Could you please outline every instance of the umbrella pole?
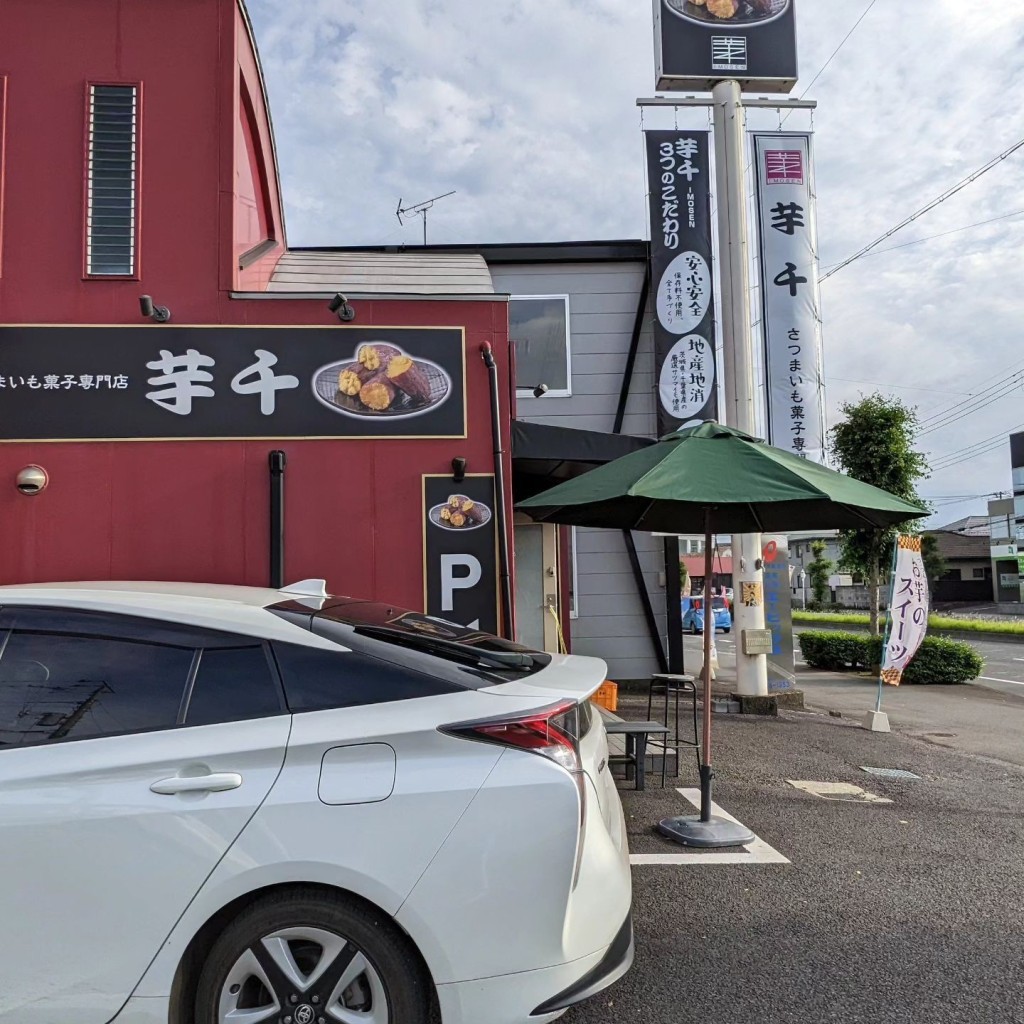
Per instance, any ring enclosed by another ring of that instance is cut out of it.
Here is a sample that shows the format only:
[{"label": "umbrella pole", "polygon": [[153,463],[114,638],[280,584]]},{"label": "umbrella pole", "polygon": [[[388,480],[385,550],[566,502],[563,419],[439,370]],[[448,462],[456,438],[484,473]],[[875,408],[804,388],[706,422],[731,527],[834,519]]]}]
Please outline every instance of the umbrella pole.
[{"label": "umbrella pole", "polygon": [[712,715],[711,654],[714,619],[712,600],[713,541],[711,508],[705,510],[705,565],[704,608],[703,731],[699,772],[700,782],[700,815],[663,819],[658,825],[658,831],[682,845],[700,848],[724,848],[746,845],[756,838],[752,832],[736,821],[712,815],[712,778],[711,733]]},{"label": "umbrella pole", "polygon": [[703,717],[702,756],[699,770],[701,801],[700,815],[701,821],[706,823],[711,821],[711,782],[712,778],[711,757],[712,697],[711,656],[714,621],[712,602],[713,540],[711,529],[711,512],[708,508],[705,512],[705,562],[703,646],[704,650],[703,687]]}]

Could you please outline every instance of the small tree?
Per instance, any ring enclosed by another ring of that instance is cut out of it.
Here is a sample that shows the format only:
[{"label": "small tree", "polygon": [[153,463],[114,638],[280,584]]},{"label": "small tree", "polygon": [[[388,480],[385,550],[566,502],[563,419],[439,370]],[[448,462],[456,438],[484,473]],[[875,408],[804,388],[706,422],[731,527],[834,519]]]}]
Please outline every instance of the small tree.
[{"label": "small tree", "polygon": [[680,584],[680,592],[681,596],[690,596],[690,584],[687,566],[680,558],[679,566]]},{"label": "small tree", "polygon": [[[876,393],[853,403],[842,405],[843,420],[831,430],[831,451],[841,467],[849,476],[881,488],[906,500],[922,504],[916,492],[917,481],[928,476],[928,467],[924,455],[913,448],[917,426],[916,412],[899,401]],[[869,529],[845,531],[841,534],[842,551],[840,564],[849,571],[860,572],[868,580],[869,590],[870,632],[879,635],[880,590],[896,534],[907,530],[911,521],[886,530]]]},{"label": "small tree", "polygon": [[819,540],[811,543],[811,551],[814,557],[807,567],[813,594],[813,600],[820,605],[825,604],[828,596],[828,583],[834,564],[831,560],[824,558],[826,546],[823,541]]},{"label": "small tree", "polygon": [[947,563],[939,551],[938,538],[933,534],[924,533],[921,538],[922,542],[922,558],[924,565],[927,579],[932,583],[937,581],[947,572]]}]

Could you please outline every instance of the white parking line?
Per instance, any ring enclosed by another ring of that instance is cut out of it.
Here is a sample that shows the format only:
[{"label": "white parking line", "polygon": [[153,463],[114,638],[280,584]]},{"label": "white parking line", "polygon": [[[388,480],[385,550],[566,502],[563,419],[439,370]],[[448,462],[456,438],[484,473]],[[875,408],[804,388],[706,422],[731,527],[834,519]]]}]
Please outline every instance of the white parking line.
[{"label": "white parking line", "polygon": [[[678,854],[630,854],[630,864],[636,866],[653,866],[699,864],[717,864],[722,865],[745,864],[790,864],[789,860],[758,837],[754,841],[741,848],[719,851],[700,851]],[[700,792],[697,788],[676,790],[696,808],[700,808]],[[740,824],[737,819],[713,802],[712,811],[714,815]]]},{"label": "white parking line", "polygon": [[979,679],[986,681],[993,681],[1013,685],[1024,686],[1024,681],[1018,680],[1011,680],[992,677],[988,677],[980,676]]}]

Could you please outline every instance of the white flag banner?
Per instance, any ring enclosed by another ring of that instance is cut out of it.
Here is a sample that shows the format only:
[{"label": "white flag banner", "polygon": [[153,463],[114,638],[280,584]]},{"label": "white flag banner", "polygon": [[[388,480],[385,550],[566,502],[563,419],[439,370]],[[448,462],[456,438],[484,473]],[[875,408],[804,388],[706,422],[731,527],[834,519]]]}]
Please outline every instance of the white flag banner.
[{"label": "white flag banner", "polygon": [[905,670],[919,649],[927,633],[929,609],[929,589],[921,551],[921,537],[901,535],[897,539],[897,547],[890,602],[889,621],[881,669],[882,680],[887,684],[898,686]]},{"label": "white flag banner", "polygon": [[817,237],[813,180],[811,137],[807,134],[754,134],[760,250],[761,290],[769,443],[819,463],[824,461],[825,428]]}]

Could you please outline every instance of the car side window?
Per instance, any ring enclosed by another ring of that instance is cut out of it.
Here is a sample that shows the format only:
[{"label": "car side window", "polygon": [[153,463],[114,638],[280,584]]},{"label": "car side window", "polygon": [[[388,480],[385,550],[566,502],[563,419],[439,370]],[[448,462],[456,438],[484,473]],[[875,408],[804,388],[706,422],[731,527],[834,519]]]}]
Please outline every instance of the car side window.
[{"label": "car side window", "polygon": [[285,713],[280,688],[265,646],[259,639],[157,619],[67,608],[10,606],[0,609],[0,750],[14,747],[248,719]]},{"label": "car side window", "polygon": [[18,631],[7,633],[0,661],[0,748],[41,744],[61,740],[83,739],[173,727],[176,723],[194,654],[188,649],[113,638]]},{"label": "car side window", "polygon": [[462,687],[398,665],[352,651],[336,653],[302,645],[276,642],[272,645],[282,679],[289,707],[294,712],[378,704],[462,691]]},{"label": "car side window", "polygon": [[284,713],[278,687],[262,643],[232,648],[206,648],[202,650],[188,698],[184,719],[185,726],[207,725],[263,717]]}]

